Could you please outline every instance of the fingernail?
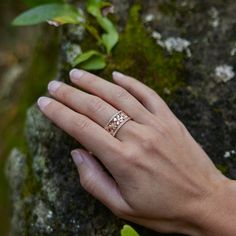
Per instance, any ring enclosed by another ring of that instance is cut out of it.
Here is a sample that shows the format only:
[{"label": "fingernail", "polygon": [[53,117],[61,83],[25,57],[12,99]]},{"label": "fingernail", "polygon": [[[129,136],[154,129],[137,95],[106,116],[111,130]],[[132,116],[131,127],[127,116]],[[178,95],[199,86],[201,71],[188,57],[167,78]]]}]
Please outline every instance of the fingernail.
[{"label": "fingernail", "polygon": [[82,70],[74,69],[72,71],[71,69],[70,76],[71,80],[77,80],[81,78],[83,76],[84,72]]},{"label": "fingernail", "polygon": [[40,97],[37,102],[38,105],[41,110],[43,110],[48,104],[49,106],[49,104],[52,100],[50,98],[46,97]]},{"label": "fingernail", "polygon": [[73,150],[71,153],[72,158],[77,167],[78,167],[82,164],[84,160],[83,161],[83,156],[81,154],[78,150]]},{"label": "fingernail", "polygon": [[53,93],[53,92],[57,92],[55,91],[60,87],[62,83],[58,81],[54,81],[56,80],[52,81],[48,84],[48,90]]},{"label": "fingernail", "polygon": [[122,79],[124,76],[125,75],[119,72],[115,71],[112,73],[112,74],[115,79],[117,78],[118,79]]}]

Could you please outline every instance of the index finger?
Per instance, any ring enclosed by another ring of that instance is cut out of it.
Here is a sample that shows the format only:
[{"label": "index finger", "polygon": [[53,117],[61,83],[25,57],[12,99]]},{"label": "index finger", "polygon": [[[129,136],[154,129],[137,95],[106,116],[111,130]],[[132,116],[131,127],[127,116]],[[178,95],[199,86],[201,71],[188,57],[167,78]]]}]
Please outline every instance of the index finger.
[{"label": "index finger", "polygon": [[104,165],[112,172],[113,168],[117,169],[119,160],[117,153],[122,150],[120,141],[111,135],[103,128],[96,123],[85,116],[74,111],[62,104],[53,99],[45,97],[41,97],[38,101],[39,108],[44,114],[47,117],[67,133],[73,137],[81,144],[99,158]]}]

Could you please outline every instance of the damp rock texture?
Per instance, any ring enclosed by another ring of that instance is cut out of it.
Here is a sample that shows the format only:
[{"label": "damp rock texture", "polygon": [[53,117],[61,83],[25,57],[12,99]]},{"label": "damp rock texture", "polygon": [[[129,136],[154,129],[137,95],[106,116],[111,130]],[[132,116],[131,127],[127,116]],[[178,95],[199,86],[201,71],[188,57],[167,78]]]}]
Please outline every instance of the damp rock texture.
[{"label": "damp rock texture", "polygon": [[[219,169],[230,178],[236,179],[236,80],[235,76],[236,64],[236,33],[235,29],[236,23],[235,13],[236,9],[236,2],[232,0],[209,0],[205,1],[191,0],[182,1],[162,0],[142,0],[140,5],[135,1],[113,0],[116,14],[112,17],[120,32],[120,41],[108,59],[108,65],[105,70],[97,73],[105,78],[110,79],[112,70],[118,70],[132,75],[144,82],[157,91],[168,103],[178,117],[182,120],[194,137],[201,145]],[[94,199],[81,188],[78,175],[75,167],[71,160],[70,152],[73,148],[80,147],[78,143],[48,121],[39,111],[35,105],[28,110],[26,125],[26,135],[28,142],[28,153],[22,154],[15,149],[12,153],[7,166],[7,173],[12,190],[12,196],[14,209],[12,220],[12,235],[23,235],[112,236],[118,236],[124,222],[113,216],[111,212]],[[92,49],[97,46],[91,37],[80,28],[66,26],[63,30],[61,41],[61,59],[57,79],[68,82],[68,76],[70,57],[76,51]],[[163,235],[135,225],[141,236],[150,236]]]}]

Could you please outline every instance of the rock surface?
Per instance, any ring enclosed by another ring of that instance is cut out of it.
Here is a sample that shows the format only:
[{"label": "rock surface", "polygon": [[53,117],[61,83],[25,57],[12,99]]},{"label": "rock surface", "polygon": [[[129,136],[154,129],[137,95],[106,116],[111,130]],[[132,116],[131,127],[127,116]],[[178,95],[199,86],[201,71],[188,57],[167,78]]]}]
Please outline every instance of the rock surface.
[{"label": "rock surface", "polygon": [[[148,39],[143,45],[151,48],[145,48],[145,52],[137,46],[139,39],[131,41],[137,49],[137,54],[144,53],[139,57],[134,56],[135,63],[131,63],[122,68],[117,64],[108,67],[101,75],[107,76],[111,69],[117,68],[139,78],[158,91],[167,101],[176,114],[188,128],[194,137],[203,147],[220,170],[229,177],[236,179],[236,157],[235,153],[236,131],[236,79],[234,73],[236,66],[236,21],[235,16],[236,2],[232,0],[210,0],[204,1],[192,0],[184,1],[158,0],[146,0],[142,2],[140,24],[144,24],[146,31],[144,36]],[[45,118],[34,105],[28,112],[26,128],[29,150],[27,157],[17,151],[13,151],[8,163],[7,174],[11,184],[14,207],[14,214],[12,220],[12,235],[42,235],[117,236],[124,223],[115,217],[104,207],[90,196],[80,187],[78,175],[70,156],[70,150],[78,146],[77,142],[58,129]],[[129,21],[129,15],[135,1],[113,0],[116,11],[116,17],[121,33],[121,46],[130,43],[127,33],[135,22],[135,16]],[[83,32],[79,31],[80,38],[75,29],[65,28],[62,42],[63,54],[69,56],[65,49],[70,45],[79,45],[83,47],[87,39]],[[157,52],[156,58],[159,58],[155,65],[168,63],[167,72],[158,72],[159,68],[151,65],[153,56],[148,54],[154,45]],[[58,74],[58,79],[63,80],[67,77],[69,66],[67,57],[62,57],[61,68]],[[136,227],[141,236],[163,235],[145,229],[141,227]],[[123,55],[115,48],[112,62],[116,61],[115,57]],[[231,69],[230,70],[216,73],[218,67]],[[137,28],[137,34],[143,32],[143,28]],[[164,76],[167,81],[163,84]],[[224,79],[230,75],[230,79]],[[162,73],[163,77],[157,74]]]}]

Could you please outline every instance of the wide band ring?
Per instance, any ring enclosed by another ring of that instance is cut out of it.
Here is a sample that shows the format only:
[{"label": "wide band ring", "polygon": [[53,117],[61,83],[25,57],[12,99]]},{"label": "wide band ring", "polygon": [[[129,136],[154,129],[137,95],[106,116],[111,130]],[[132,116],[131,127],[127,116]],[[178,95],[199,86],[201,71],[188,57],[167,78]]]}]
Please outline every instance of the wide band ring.
[{"label": "wide band ring", "polygon": [[105,127],[105,131],[106,130],[113,136],[115,136],[118,131],[127,121],[131,120],[131,118],[122,111],[117,112],[114,116],[113,114],[112,118],[109,121]]}]

